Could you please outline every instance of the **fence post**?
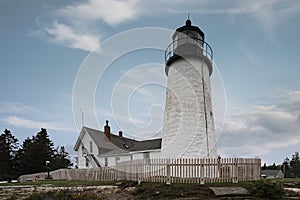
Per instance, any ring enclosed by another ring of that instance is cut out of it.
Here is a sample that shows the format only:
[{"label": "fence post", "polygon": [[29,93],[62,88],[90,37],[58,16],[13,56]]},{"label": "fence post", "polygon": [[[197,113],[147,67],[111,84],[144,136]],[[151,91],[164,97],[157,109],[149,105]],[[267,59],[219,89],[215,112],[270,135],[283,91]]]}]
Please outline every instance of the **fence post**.
[{"label": "fence post", "polygon": [[142,174],[142,163],[140,159],[138,163],[137,162],[138,166],[138,185],[140,185],[142,181],[142,176],[141,178]]},{"label": "fence post", "polygon": [[234,158],[233,161],[233,177],[232,182],[234,183],[238,183],[238,158]]},{"label": "fence post", "polygon": [[205,184],[204,171],[205,169],[204,164],[204,160],[206,159],[202,158],[200,160],[200,184],[203,185]]},{"label": "fence post", "polygon": [[118,182],[119,178],[119,162],[117,162],[116,167],[115,178]]},{"label": "fence post", "polygon": [[166,184],[169,185],[171,184],[170,177],[170,159],[167,159],[167,167],[166,165],[167,169],[167,173]]}]

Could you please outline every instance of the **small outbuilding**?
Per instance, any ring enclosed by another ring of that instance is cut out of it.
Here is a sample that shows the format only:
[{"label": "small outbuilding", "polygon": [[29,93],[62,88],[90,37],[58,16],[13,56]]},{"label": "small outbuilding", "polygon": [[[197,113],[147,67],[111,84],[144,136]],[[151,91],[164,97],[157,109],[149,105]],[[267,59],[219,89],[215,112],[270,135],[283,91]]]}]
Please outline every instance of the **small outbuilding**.
[{"label": "small outbuilding", "polygon": [[280,170],[261,170],[261,177],[264,178],[284,178],[284,173]]}]

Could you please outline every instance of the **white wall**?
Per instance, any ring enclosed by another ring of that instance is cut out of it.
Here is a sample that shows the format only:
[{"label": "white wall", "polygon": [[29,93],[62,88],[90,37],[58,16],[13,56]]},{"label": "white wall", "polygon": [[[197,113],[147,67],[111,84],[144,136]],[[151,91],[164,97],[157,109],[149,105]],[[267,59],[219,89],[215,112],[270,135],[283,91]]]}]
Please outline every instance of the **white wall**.
[{"label": "white wall", "polygon": [[[92,139],[88,134],[84,134],[84,137],[82,138],[82,142],[79,147],[78,152],[78,168],[82,169],[83,168],[93,168],[95,167],[92,162],[94,161],[90,161],[89,163],[89,165],[90,166],[86,167],[86,158],[83,156],[82,145],[85,147],[88,153],[93,153],[96,157],[98,154],[98,149],[96,145]],[[90,142],[92,142],[92,151],[94,152],[90,152]]]},{"label": "white wall", "polygon": [[159,150],[157,151],[151,151],[150,154],[150,158],[161,158],[162,154],[161,156],[161,151]]},{"label": "white wall", "polygon": [[81,138],[82,143],[80,145],[78,149],[78,168],[87,168],[85,162],[86,164],[85,157],[83,157],[83,151],[82,147],[84,146],[86,148],[88,144],[88,141],[90,141],[90,139],[89,135],[85,134],[84,134],[83,138]]},{"label": "white wall", "polygon": [[[211,97],[209,66],[199,58],[190,58],[189,60],[179,59],[173,62],[169,68],[167,85],[168,89],[167,93],[162,142],[162,153],[164,157],[169,157],[173,158],[180,157],[208,157],[217,157],[212,106]],[[206,120],[207,118],[207,134],[206,131]],[[204,81],[201,80],[203,76]]]},{"label": "white wall", "polygon": [[[108,166],[111,167],[115,166],[116,164],[116,157],[118,157],[120,159],[119,162],[127,161],[140,159],[144,159],[144,152],[130,152],[132,153],[118,155],[104,156],[99,156],[98,159],[101,163],[101,166],[104,166],[105,164],[105,158],[109,159],[108,160]],[[150,158],[159,158],[161,154],[159,149],[159,151],[149,151],[150,155]],[[147,152],[146,150],[145,152]]]}]

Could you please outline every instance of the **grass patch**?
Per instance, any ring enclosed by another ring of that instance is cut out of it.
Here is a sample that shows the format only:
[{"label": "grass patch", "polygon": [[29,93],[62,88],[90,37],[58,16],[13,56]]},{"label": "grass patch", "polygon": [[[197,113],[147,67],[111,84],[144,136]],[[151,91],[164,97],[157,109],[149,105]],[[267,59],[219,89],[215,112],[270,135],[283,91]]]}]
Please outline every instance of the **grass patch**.
[{"label": "grass patch", "polygon": [[[175,183],[167,186],[165,183],[159,183],[143,182],[138,186],[136,181],[124,181],[126,180],[104,182],[92,181],[79,181],[57,180],[42,180],[34,182],[12,183],[0,184],[0,186],[21,186],[23,185],[40,186],[46,185],[51,187],[65,187],[88,186],[114,185],[119,187],[121,190],[115,195],[128,194],[128,191],[122,189],[130,187],[136,187],[131,194],[137,199],[154,199],[164,199],[187,198],[192,197],[200,199],[212,199],[216,198],[213,193],[208,187],[244,187],[250,191],[249,199],[265,199],[269,198],[274,199],[279,198],[283,195],[282,191],[282,187],[296,187],[300,188],[300,179],[276,179],[268,180],[264,179],[259,181],[252,181],[240,182],[236,184],[228,182],[229,183],[207,183],[204,185],[193,183],[188,184],[184,183]],[[51,200],[53,199],[57,200],[59,195],[63,195],[64,194],[51,192],[47,194],[45,193],[34,194],[33,199],[27,199],[30,200],[47,199]],[[61,193],[66,193],[64,197],[73,197],[71,199],[76,199],[77,195],[83,198],[90,199],[94,199],[90,196],[85,196],[88,194],[68,193],[66,191]],[[99,198],[102,199],[102,195],[98,194]],[[15,196],[10,199],[17,199]],[[37,196],[39,195],[47,195],[45,196]]]}]

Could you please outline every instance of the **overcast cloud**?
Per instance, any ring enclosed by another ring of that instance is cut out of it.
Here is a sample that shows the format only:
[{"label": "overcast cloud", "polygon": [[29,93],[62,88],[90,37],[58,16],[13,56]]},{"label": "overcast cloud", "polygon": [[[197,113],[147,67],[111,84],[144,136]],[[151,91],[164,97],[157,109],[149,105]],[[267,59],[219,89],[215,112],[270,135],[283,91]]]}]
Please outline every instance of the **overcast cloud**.
[{"label": "overcast cloud", "polygon": [[66,6],[53,13],[53,23],[47,25],[43,24],[42,29],[36,32],[47,37],[52,41],[68,47],[79,49],[86,51],[91,51],[96,46],[100,44],[99,37],[103,32],[93,26],[96,22],[103,22],[113,27],[121,23],[126,23],[129,21],[135,20],[145,15],[155,15],[162,12],[166,14],[165,10],[171,13],[194,13],[212,14],[216,15],[221,14],[226,14],[236,16],[247,15],[255,19],[267,33],[271,36],[274,28],[282,19],[287,17],[291,14],[300,10],[300,6],[295,6],[292,4],[286,4],[282,5],[281,1],[277,0],[262,0],[258,1],[246,0],[242,1],[236,0],[229,0],[223,3],[217,0],[207,1],[191,0],[187,2],[178,0],[172,1],[160,1],[156,0],[152,1],[130,0],[119,1],[115,0],[89,0],[81,3],[76,3],[73,5]]},{"label": "overcast cloud", "polygon": [[242,155],[254,156],[259,155],[263,156],[264,154],[268,153],[277,148],[285,147],[296,144],[300,144],[300,91],[293,91],[291,92],[286,92],[278,97],[277,104],[269,105],[253,105],[250,110],[243,112],[241,108],[240,113],[233,114],[229,116],[225,123],[222,135],[219,141],[220,148],[220,152],[235,152],[237,156]]}]

